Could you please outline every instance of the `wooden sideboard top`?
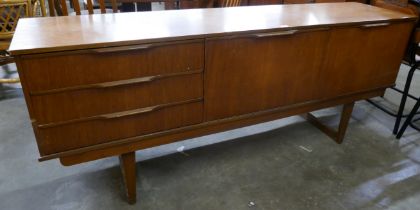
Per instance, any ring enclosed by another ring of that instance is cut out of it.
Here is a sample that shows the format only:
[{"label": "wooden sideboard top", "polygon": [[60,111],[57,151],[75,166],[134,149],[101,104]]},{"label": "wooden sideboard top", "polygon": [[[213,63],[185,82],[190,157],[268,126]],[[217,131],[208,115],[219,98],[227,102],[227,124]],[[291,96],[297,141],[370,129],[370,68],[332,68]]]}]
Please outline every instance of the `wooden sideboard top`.
[{"label": "wooden sideboard top", "polygon": [[286,30],[324,26],[360,23],[370,23],[396,21],[411,19],[415,20],[415,16],[405,14],[354,2],[346,2],[344,3],[330,3],[308,4],[255,6],[203,9],[178,10],[107,14],[59,17],[30,18],[20,19],[9,50],[14,55],[51,52],[82,49],[139,44],[163,41],[170,41],[219,36],[234,35],[246,31],[260,32],[274,30]]}]

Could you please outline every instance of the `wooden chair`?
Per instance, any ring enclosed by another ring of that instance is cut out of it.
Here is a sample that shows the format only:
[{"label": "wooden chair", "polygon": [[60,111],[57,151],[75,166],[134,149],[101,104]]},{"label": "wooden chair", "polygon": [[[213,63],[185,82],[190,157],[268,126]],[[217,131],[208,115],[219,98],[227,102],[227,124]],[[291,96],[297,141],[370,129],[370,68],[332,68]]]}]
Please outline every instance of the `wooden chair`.
[{"label": "wooden chair", "polygon": [[[78,0],[71,0],[74,10],[74,14],[78,15],[82,15],[99,13],[118,12],[117,0],[109,0],[112,8],[112,10],[106,8],[106,4],[105,0],[98,0],[99,8],[100,9],[94,9],[94,4],[93,0],[85,0],[86,4],[86,10],[82,10],[81,8]],[[48,0],[50,15],[51,16],[67,16],[72,14],[73,13],[69,13],[69,10],[67,5],[66,0]]]},{"label": "wooden chair", "polygon": [[32,9],[31,14],[30,16],[37,17],[35,16],[40,16],[45,17],[46,15],[45,0],[32,0],[31,3],[32,3],[31,5]]},{"label": "wooden chair", "polygon": [[[397,134],[397,138],[399,139],[408,125],[412,125],[412,127],[420,131],[420,129],[411,123],[412,118],[416,114],[417,110],[409,112],[411,114],[404,114],[404,111],[407,98],[417,100],[417,103],[420,103],[418,98],[408,93],[410,88],[414,73],[420,65],[420,60],[415,58],[419,54],[420,34],[420,28],[418,24],[417,27],[413,30],[410,41],[408,44],[406,54],[402,62],[410,66],[411,67],[408,73],[404,89],[402,90],[396,87],[390,88],[402,94],[402,97],[399,106],[398,110],[396,113],[369,99],[367,101],[376,107],[388,114],[395,117],[396,119],[393,130],[393,134]],[[420,5],[415,5],[411,3],[407,0],[371,0],[371,5],[387,9],[401,12],[409,14],[413,14],[418,16]],[[401,119],[407,117],[407,119],[403,126],[399,130]]]},{"label": "wooden chair", "polygon": [[[184,9],[201,8],[210,8],[214,7],[215,1],[216,0],[179,0],[178,3],[178,9]],[[167,4],[171,4],[171,2],[167,1],[164,2]],[[175,9],[173,7],[169,9]],[[166,6],[165,4],[165,8],[166,10]],[[173,2],[172,3],[173,5]]]},{"label": "wooden chair", "polygon": [[[14,59],[8,54],[7,49],[8,49],[16,27],[18,22],[19,18],[25,17],[29,17],[31,13],[31,4],[29,0],[0,0],[0,11],[1,15],[0,16],[0,67],[12,63],[14,63]],[[19,78],[1,78],[0,83],[16,83],[20,82]]]},{"label": "wooden chair", "polygon": [[233,7],[240,6],[242,2],[241,0],[220,0],[218,5],[221,7]]}]

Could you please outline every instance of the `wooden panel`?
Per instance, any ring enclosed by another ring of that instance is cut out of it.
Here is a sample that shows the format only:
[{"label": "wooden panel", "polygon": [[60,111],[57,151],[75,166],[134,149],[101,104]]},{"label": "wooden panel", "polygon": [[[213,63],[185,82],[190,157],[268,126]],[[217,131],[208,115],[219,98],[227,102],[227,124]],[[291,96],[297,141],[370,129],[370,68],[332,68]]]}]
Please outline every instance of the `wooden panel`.
[{"label": "wooden panel", "polygon": [[320,97],[317,78],[321,67],[325,46],[328,36],[328,29],[321,29],[317,31],[292,31],[288,34],[283,32],[276,33],[253,34],[249,37],[237,38],[226,38],[214,39],[206,41],[205,103],[206,120],[213,120],[262,110],[295,103]]},{"label": "wooden panel", "polygon": [[38,128],[39,145],[42,155],[50,154],[97,144],[109,142],[123,138],[147,134],[151,133],[199,123],[202,121],[202,102],[186,102],[186,103],[173,106],[169,106],[155,111],[121,117],[116,114],[115,118],[91,120],[54,126],[55,127]]},{"label": "wooden panel", "polygon": [[204,46],[201,40],[176,44],[151,45],[129,46],[118,48],[105,48],[89,50],[67,54],[63,54],[43,56],[27,57],[23,59],[22,66],[27,78],[28,86],[32,93],[38,91],[69,87],[73,86],[129,79],[140,77],[188,71],[201,70],[203,69]]},{"label": "wooden panel", "polygon": [[201,98],[203,94],[202,82],[203,80],[202,72],[196,73],[169,77],[146,83],[135,84],[126,86],[122,86],[107,88],[97,88],[72,91],[68,91],[51,94],[34,96],[31,97],[34,113],[34,117],[38,124],[41,124],[80,118],[108,113],[128,110],[145,107],[197,98]]},{"label": "wooden panel", "polygon": [[90,16],[80,16],[53,18],[28,18],[20,20],[9,49],[13,55],[22,54],[93,48],[113,46],[131,45],[144,43],[202,38],[230,35],[249,31],[278,30],[286,30],[298,27],[319,27],[331,25],[356,24],[362,22],[387,21],[401,21],[405,19],[415,20],[415,16],[357,3],[331,3],[327,4],[272,5],[239,7],[235,8],[224,8],[150,12],[124,13]]},{"label": "wooden panel", "polygon": [[410,33],[413,26],[413,23],[402,23],[398,24],[369,24],[364,27],[341,28],[333,29],[331,33],[326,56],[326,63],[321,75],[320,82],[322,86],[323,97],[327,98],[359,91],[366,90],[381,86],[391,86],[395,81],[408,39]]}]

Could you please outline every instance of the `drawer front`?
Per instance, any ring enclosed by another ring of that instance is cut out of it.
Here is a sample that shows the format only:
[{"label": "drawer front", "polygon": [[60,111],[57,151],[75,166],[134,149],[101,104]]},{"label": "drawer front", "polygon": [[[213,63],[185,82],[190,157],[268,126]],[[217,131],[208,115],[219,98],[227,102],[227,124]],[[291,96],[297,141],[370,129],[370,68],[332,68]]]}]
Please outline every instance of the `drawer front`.
[{"label": "drawer front", "polygon": [[39,125],[55,122],[59,122],[98,115],[135,109],[198,98],[202,98],[203,92],[202,84],[203,78],[202,71],[194,71],[190,72],[160,77],[149,77],[126,81],[118,81],[114,83],[90,86],[84,86],[71,90],[70,89],[57,92],[44,92],[45,94],[34,95],[31,97],[34,116],[33,116]]},{"label": "drawer front", "polygon": [[202,70],[204,61],[204,46],[202,40],[196,40],[185,42],[176,42],[139,45],[135,46],[116,47],[77,51],[59,54],[46,54],[31,56],[26,56],[21,59],[21,66],[24,72],[26,78],[28,89],[32,92],[49,90],[84,85],[143,77],[187,71]]},{"label": "drawer front", "polygon": [[40,149],[42,155],[46,155],[78,148],[114,141],[119,139],[148,134],[161,131],[199,123],[202,122],[202,99],[181,102],[160,107],[151,107],[138,110],[133,110],[121,113],[114,113],[98,117],[61,125],[57,124],[49,127],[37,127],[37,133],[39,138],[38,142]]}]

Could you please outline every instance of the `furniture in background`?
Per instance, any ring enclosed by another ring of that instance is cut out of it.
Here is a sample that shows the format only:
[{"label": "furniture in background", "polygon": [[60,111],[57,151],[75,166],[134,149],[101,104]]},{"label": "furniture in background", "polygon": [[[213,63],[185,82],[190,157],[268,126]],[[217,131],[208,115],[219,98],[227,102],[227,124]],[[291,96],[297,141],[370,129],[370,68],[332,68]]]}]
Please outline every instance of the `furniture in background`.
[{"label": "furniture in background", "polygon": [[30,5],[28,0],[0,0],[0,46],[1,54],[6,54],[6,56],[1,58],[2,61],[14,61],[10,56],[8,56],[6,51],[9,46],[17,25],[19,18],[24,17],[28,17],[30,13]]},{"label": "furniture in background", "polygon": [[[420,97],[415,97],[408,93],[411,83],[412,78],[414,73],[418,68],[420,64],[420,59],[418,58],[420,54],[419,43],[420,45],[420,23],[417,21],[417,26],[413,33],[411,40],[412,40],[409,46],[409,52],[411,52],[409,58],[411,58],[408,63],[411,67],[407,79],[405,86],[406,91],[403,92],[406,93],[405,99],[408,97],[417,101],[409,113],[403,125],[398,131],[396,138],[400,139],[409,125],[411,127],[420,132],[420,128],[413,123],[420,120],[420,118],[414,119],[415,115],[419,114],[418,110],[420,105]],[[420,1],[416,0],[410,0],[409,2],[412,8],[418,13],[420,9]],[[401,102],[399,115],[404,111],[404,106],[405,98]]]},{"label": "furniture in background", "polygon": [[[347,0],[117,0],[117,7],[121,12],[134,11],[147,11],[151,10],[151,3],[156,2],[164,3],[165,7],[165,10],[181,9],[202,8],[224,7],[239,6],[267,5],[274,4],[291,4],[314,3],[343,2]],[[93,0],[92,5],[93,9],[98,9],[96,13],[100,13],[99,10],[101,4],[103,3],[106,8],[113,9],[113,3],[109,0]],[[52,16],[58,15],[59,16],[64,16],[60,5],[61,5],[68,0],[49,0],[49,2],[53,1],[53,4],[49,3],[51,5],[55,8],[55,12]],[[364,3],[366,3],[366,0],[348,0]],[[84,0],[85,7],[88,8],[88,0]],[[70,6],[73,7],[73,0],[69,0]],[[135,10],[135,3],[137,6],[137,10]],[[50,10],[52,9],[50,5]]]},{"label": "furniture in background", "polygon": [[121,2],[121,6],[119,7],[121,11],[121,12],[125,12],[150,11],[152,10],[152,1],[146,1],[142,0],[138,1],[128,0],[120,0],[117,2]]},{"label": "furniture in background", "polygon": [[[191,0],[187,1],[183,0],[185,1],[178,1],[178,8],[181,9],[198,8],[211,8],[215,7],[217,0]],[[166,10],[166,7],[165,8]]]},{"label": "furniture in background", "polygon": [[[16,28],[19,19],[25,17],[30,17],[35,15],[37,11],[41,8],[42,14],[45,15],[45,7],[41,7],[40,1],[27,0],[0,0],[0,66],[6,71],[7,75],[13,74],[7,65],[15,62],[12,56],[11,57],[7,50],[8,49]],[[0,84],[5,83],[18,83],[20,82],[19,78],[0,78]]]},{"label": "furniture in background", "polygon": [[240,6],[241,4],[241,0],[219,0],[219,6],[222,7],[231,7]]},{"label": "furniture in background", "polygon": [[45,0],[31,0],[32,12],[31,16],[34,17],[46,17],[47,15],[45,4]]},{"label": "furniture in background", "polygon": [[[93,4],[94,6],[94,0],[84,0],[86,3],[86,9],[82,9],[80,5],[79,0],[71,0],[75,15],[97,14],[100,13],[118,12],[117,1],[118,0],[109,0],[112,9],[107,9],[105,0],[99,0],[99,9],[94,9]],[[67,16],[73,13],[69,13],[69,10],[67,5],[66,0],[48,0],[48,4],[49,8],[50,16]]]},{"label": "furniture in background", "polygon": [[[83,16],[72,16],[55,18],[22,19],[19,24],[9,51],[16,57],[26,101],[40,154],[40,161],[58,158],[63,165],[67,166],[112,156],[119,156],[129,202],[136,202],[136,180],[135,151],[142,149],[264,122],[334,106],[344,105],[338,130],[323,125],[310,113],[305,117],[338,143],[342,142],[355,101],[382,95],[386,89],[394,84],[405,48],[416,19],[414,16],[358,3],[318,4],[282,5],[173,11],[169,12],[121,13],[110,16],[104,15],[94,18]],[[31,26],[42,25],[43,31]],[[307,21],[315,17],[323,17],[313,21]]]},{"label": "furniture in background", "polygon": [[[420,105],[420,97],[418,97],[417,99],[416,97],[416,102],[412,109],[408,115],[406,119],[401,127],[398,132],[396,138],[399,139],[401,138],[408,126],[410,126],[415,129],[419,131],[420,131],[420,127],[419,129],[414,123],[414,121],[416,121],[420,120],[420,119],[414,119],[414,116],[420,113],[418,113]],[[418,60],[417,63],[418,65]]]},{"label": "furniture in background", "polygon": [[278,4],[282,4],[283,2],[283,0],[241,0],[243,1],[247,1],[247,4],[251,6],[254,5],[265,5]]},{"label": "furniture in background", "polygon": [[[390,89],[402,94],[397,113],[370,99],[366,100],[371,104],[388,114],[396,118],[394,125],[393,132],[395,134],[397,134],[400,128],[400,123],[403,118],[409,117],[409,114],[404,114],[404,111],[407,98],[417,100],[417,98],[409,93],[410,88],[414,73],[419,67],[420,61],[416,60],[416,56],[419,50],[420,36],[420,30],[417,26],[412,32],[410,40],[407,44],[407,49],[402,61],[410,67],[405,84],[404,89],[402,90],[394,86],[390,88]],[[414,15],[418,16],[419,5],[415,5],[411,3],[406,0],[391,1],[385,0],[372,0],[371,4],[375,6],[392,10],[402,12],[407,14]],[[411,123],[409,123],[412,127],[420,131],[420,128]],[[400,138],[402,134],[398,134],[396,138]],[[405,128],[404,127],[400,133],[404,132]]]}]

